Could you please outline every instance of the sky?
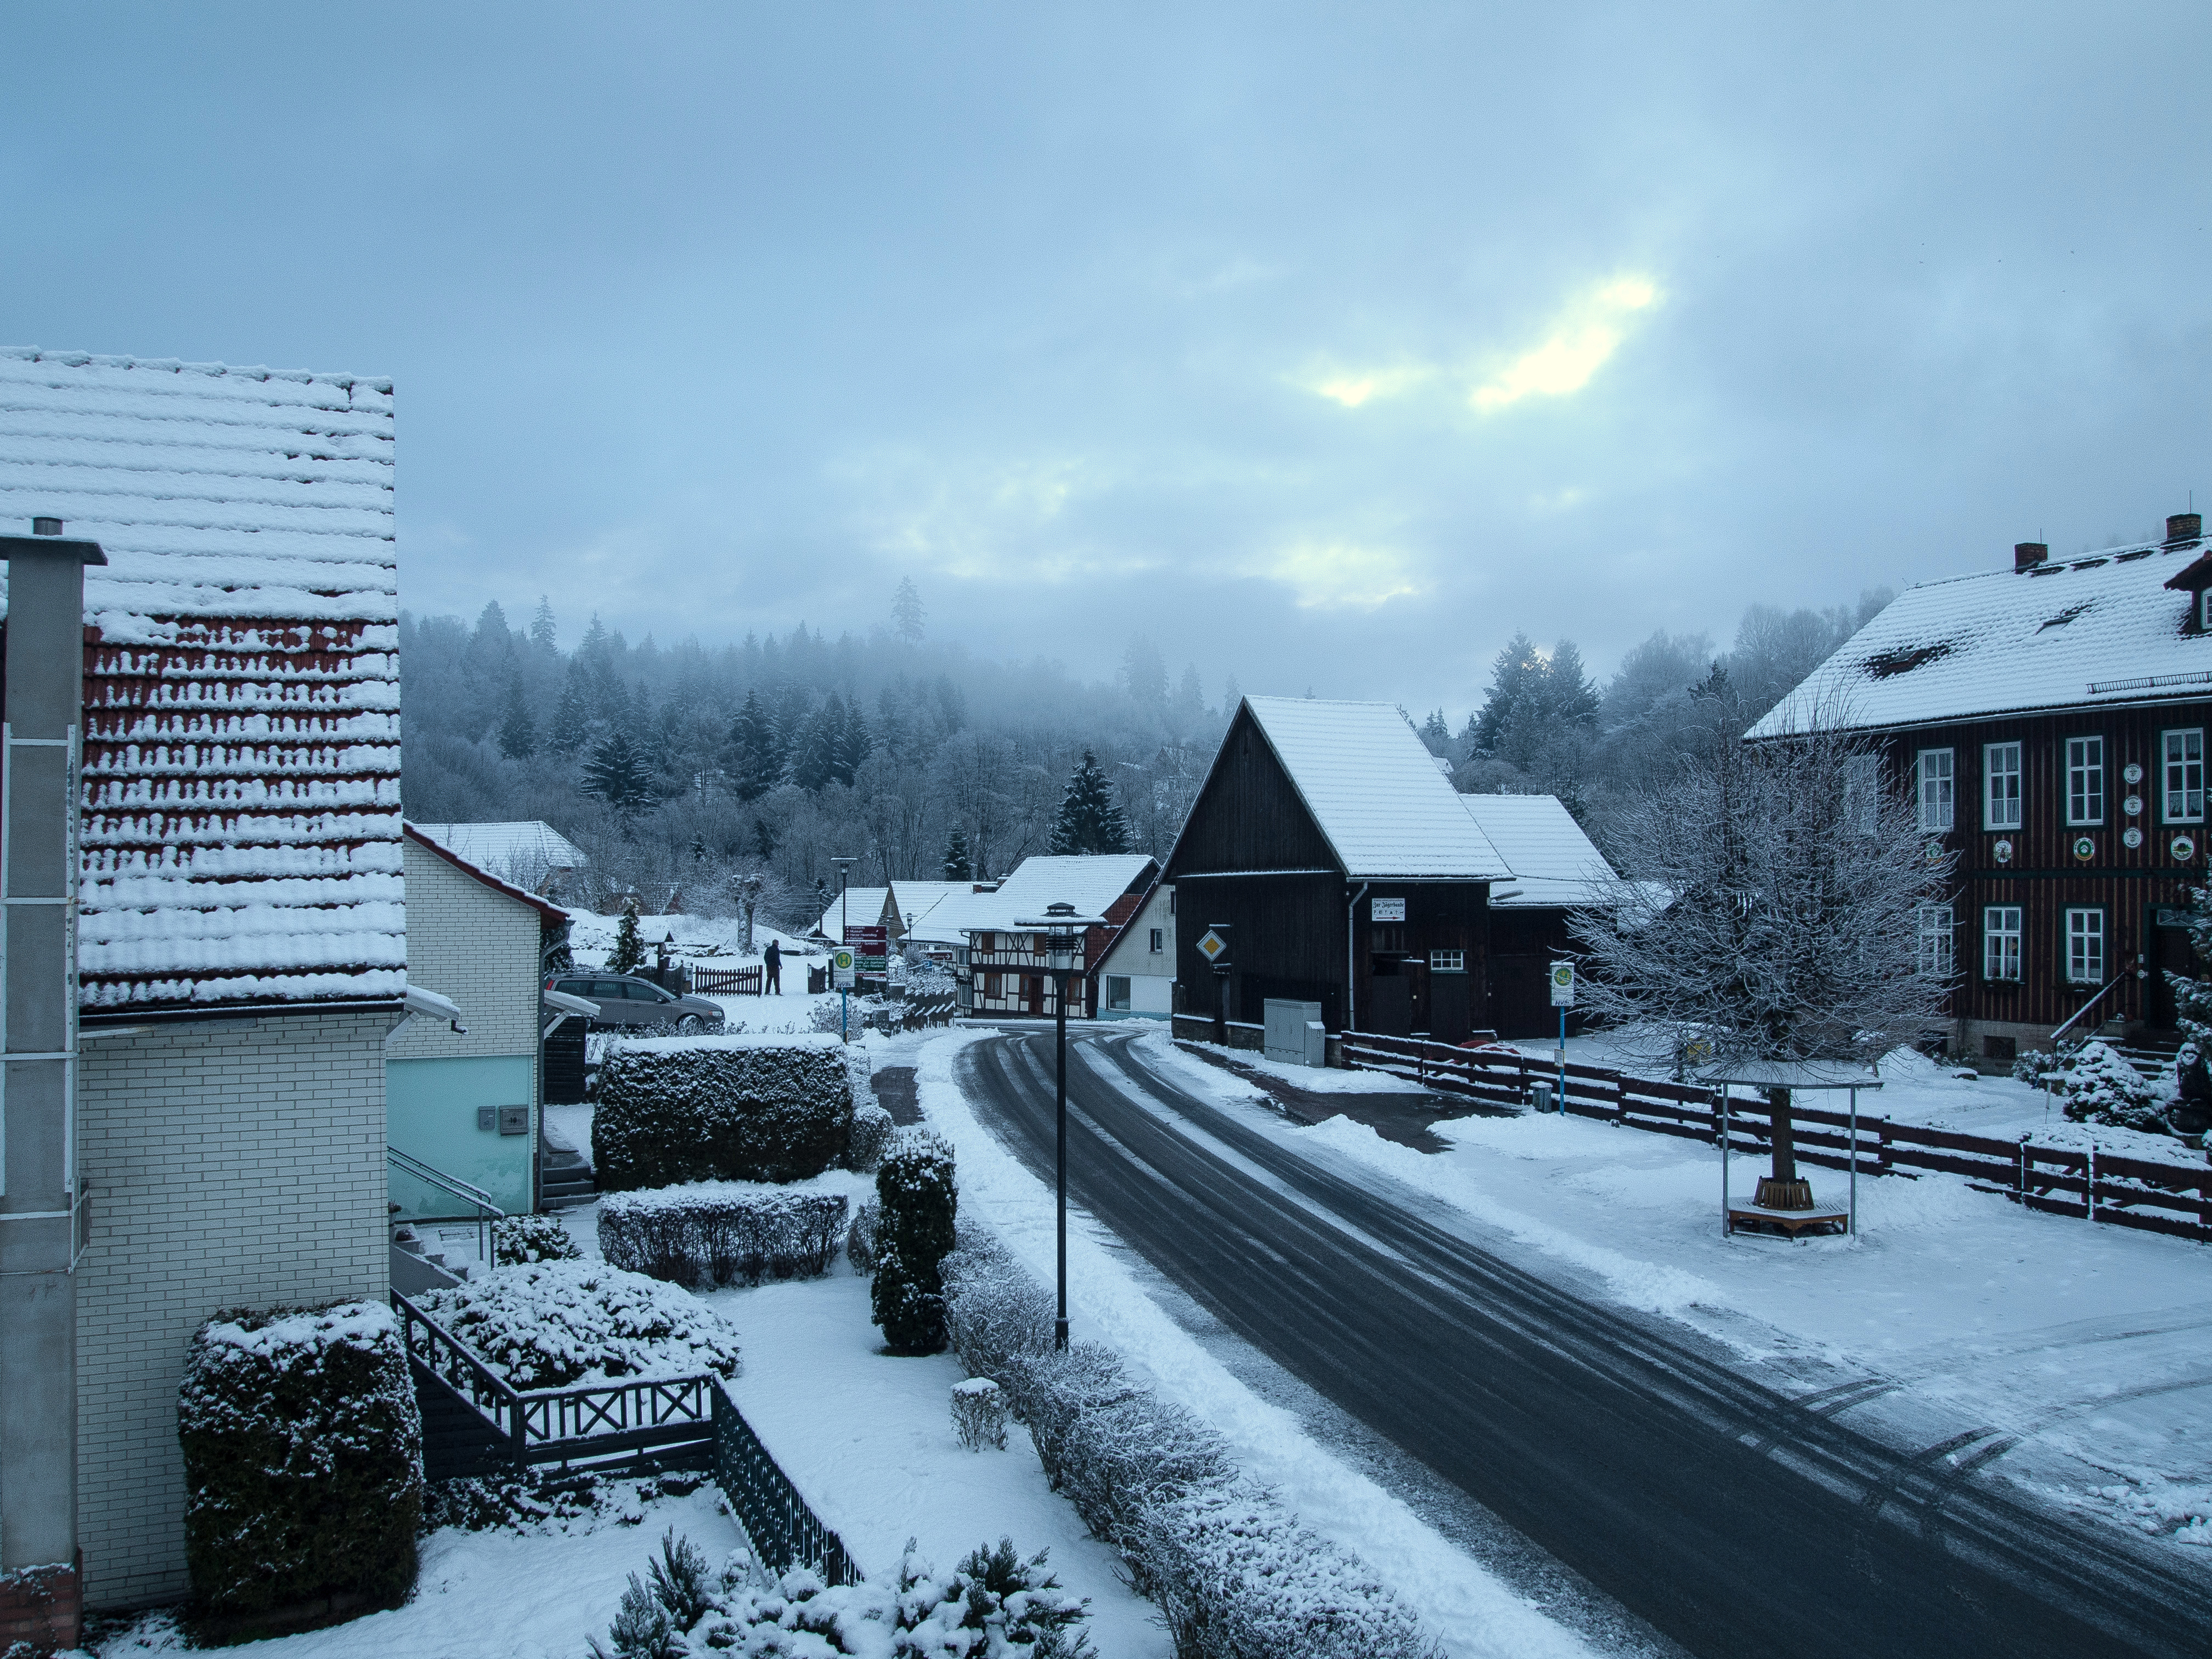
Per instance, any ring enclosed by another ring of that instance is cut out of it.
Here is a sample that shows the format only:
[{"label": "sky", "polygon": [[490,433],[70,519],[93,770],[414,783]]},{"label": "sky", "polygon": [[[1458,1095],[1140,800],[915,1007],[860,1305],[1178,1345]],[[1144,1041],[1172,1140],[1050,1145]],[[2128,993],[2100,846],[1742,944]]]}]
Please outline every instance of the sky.
[{"label": "sky", "polygon": [[717,4],[2,4],[9,93],[0,103],[0,305],[7,343],[388,375],[397,383],[401,601],[417,613],[527,612],[547,594],[570,643],[594,612],[635,639],[882,627],[902,576],[921,589],[932,638],[1106,678],[1136,634],[1205,684],[1468,708],[1510,635],[1572,638],[1601,672],[1655,628],[1731,633],[1745,605],[1848,604],[1863,592],[2009,562],[2012,543],[2042,538],[2062,554],[2145,536],[2212,489],[2211,7],[1733,6]]}]

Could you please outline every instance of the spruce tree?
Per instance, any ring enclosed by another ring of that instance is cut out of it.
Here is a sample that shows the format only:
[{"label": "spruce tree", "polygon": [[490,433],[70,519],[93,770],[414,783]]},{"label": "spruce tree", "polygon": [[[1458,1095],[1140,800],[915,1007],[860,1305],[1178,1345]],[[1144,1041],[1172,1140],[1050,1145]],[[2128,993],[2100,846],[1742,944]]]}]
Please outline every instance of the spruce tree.
[{"label": "spruce tree", "polygon": [[547,598],[542,595],[529,631],[533,646],[549,653],[557,650],[555,616]]},{"label": "spruce tree", "polygon": [[514,760],[526,759],[536,752],[537,737],[528,706],[518,680],[509,685],[498,738],[499,748],[506,757]]},{"label": "spruce tree", "polygon": [[1051,831],[1050,851],[1054,854],[1121,854],[1128,850],[1129,832],[1127,820],[1092,750],[1086,748],[1072,775]]},{"label": "spruce tree", "polygon": [[586,793],[602,799],[624,817],[634,813],[651,802],[653,792],[647,763],[625,731],[617,729],[595,746],[583,772],[582,786]]},{"label": "spruce tree", "polygon": [[634,891],[626,896],[618,923],[615,945],[607,960],[608,970],[617,973],[630,973],[642,964],[646,955],[639,928],[639,898]]},{"label": "spruce tree", "polygon": [[833,693],[823,707],[807,718],[800,728],[789,760],[791,781],[811,793],[817,793],[835,779],[844,725],[843,702]]},{"label": "spruce tree", "polygon": [[945,878],[949,881],[969,881],[973,879],[973,862],[964,830],[956,827],[951,832],[944,858],[943,871]]},{"label": "spruce tree", "polygon": [[895,592],[892,605],[895,634],[902,642],[911,646],[919,645],[923,639],[925,612],[918,590],[909,577],[902,577]]},{"label": "spruce tree", "polygon": [[572,755],[588,740],[590,726],[589,701],[581,674],[572,663],[554,714],[544,736],[547,748],[556,755]]},{"label": "spruce tree", "polygon": [[749,690],[743,705],[731,728],[729,762],[733,787],[740,799],[750,802],[776,786],[783,772],[784,757],[775,723],[756,690]]},{"label": "spruce tree", "polygon": [[858,770],[866,762],[873,746],[873,740],[864,712],[856,701],[849,706],[836,743],[834,774],[837,781],[849,787],[854,784]]}]

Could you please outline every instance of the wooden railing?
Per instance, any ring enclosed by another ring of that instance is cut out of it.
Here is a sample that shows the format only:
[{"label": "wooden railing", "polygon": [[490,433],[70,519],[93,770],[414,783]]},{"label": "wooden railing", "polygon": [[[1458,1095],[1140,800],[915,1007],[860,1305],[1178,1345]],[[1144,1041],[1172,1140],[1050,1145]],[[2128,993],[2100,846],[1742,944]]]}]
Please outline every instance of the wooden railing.
[{"label": "wooden railing", "polygon": [[733,969],[713,969],[693,964],[689,970],[692,990],[696,993],[723,994],[758,995],[763,994],[764,968],[759,965]]},{"label": "wooden railing", "polygon": [[[1911,1125],[1863,1111],[1856,1118],[1829,1109],[1793,1104],[1790,1118],[1798,1159],[1813,1164],[1880,1175],[1927,1170],[1964,1175],[1976,1190],[2003,1195],[2031,1209],[2212,1242],[2212,1166],[2130,1158],[2100,1149],[2035,1145],[2032,1136],[2009,1140]],[[1525,1108],[1534,1103],[1537,1086],[1558,1087],[1559,1065],[1510,1050],[1463,1050],[1449,1045],[1354,1032],[1343,1039],[1346,1066],[1382,1072],[1486,1103]],[[1570,1114],[1718,1145],[1723,1133],[1718,1089],[1634,1076],[1613,1069],[1568,1062],[1564,1109]],[[1758,1153],[1771,1144],[1771,1116],[1765,1099],[1737,1091],[1726,1110],[1730,1150]]]}]

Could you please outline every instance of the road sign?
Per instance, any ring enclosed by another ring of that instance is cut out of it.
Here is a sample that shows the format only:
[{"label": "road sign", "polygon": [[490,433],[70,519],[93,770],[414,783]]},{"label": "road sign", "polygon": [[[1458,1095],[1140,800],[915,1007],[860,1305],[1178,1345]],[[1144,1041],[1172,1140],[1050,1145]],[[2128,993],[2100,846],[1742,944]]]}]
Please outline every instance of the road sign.
[{"label": "road sign", "polygon": [[854,986],[856,975],[855,953],[852,947],[840,946],[831,952],[831,964],[833,975],[833,989],[849,990]]},{"label": "road sign", "polygon": [[1196,948],[1210,964],[1217,963],[1224,958],[1230,948],[1228,941],[1217,931],[1210,928],[1197,942]]},{"label": "road sign", "polygon": [[1557,962],[1551,965],[1549,981],[1551,1006],[1564,1008],[1574,1006],[1576,1000],[1576,975],[1573,964],[1568,962]]}]

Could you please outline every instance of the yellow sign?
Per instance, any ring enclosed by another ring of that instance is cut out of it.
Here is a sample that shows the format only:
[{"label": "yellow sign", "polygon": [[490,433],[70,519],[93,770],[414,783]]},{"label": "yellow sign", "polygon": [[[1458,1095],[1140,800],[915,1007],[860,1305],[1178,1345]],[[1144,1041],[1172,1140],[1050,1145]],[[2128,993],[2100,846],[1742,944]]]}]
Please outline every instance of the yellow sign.
[{"label": "yellow sign", "polygon": [[1216,931],[1210,929],[1197,943],[1196,948],[1209,963],[1218,962],[1227,952],[1230,947],[1227,941]]},{"label": "yellow sign", "polygon": [[1551,1004],[1555,1006],[1568,1007],[1574,1006],[1576,992],[1576,975],[1573,963],[1566,962],[1557,962],[1551,965],[1549,979]]}]

